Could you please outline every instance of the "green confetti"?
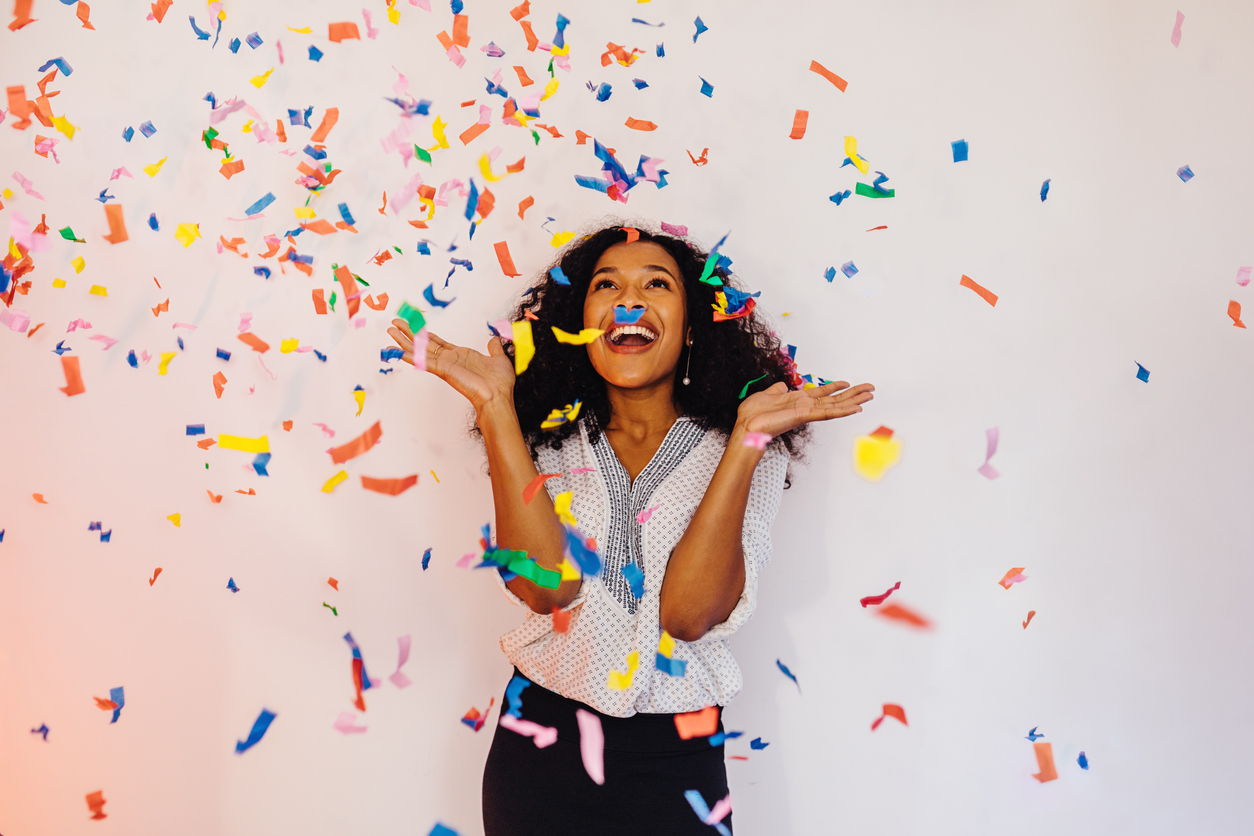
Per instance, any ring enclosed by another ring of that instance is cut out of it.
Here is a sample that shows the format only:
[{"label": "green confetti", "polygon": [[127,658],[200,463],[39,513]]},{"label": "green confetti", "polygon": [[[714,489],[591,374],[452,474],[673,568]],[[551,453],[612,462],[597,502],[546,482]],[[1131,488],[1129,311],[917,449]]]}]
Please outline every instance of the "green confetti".
[{"label": "green confetti", "polygon": [[337,298],[337,292],[333,291],[329,299],[328,304],[331,311],[334,312]]},{"label": "green confetti", "polygon": [[716,252],[711,252],[706,261],[701,275],[699,281],[710,284],[720,286],[723,284],[721,277],[713,276],[713,272],[719,260],[719,254]]},{"label": "green confetti", "polygon": [[746,397],[749,386],[753,383],[767,376],[767,372],[747,382],[741,390],[739,395],[739,399],[743,399]]},{"label": "green confetti", "polygon": [[332,614],[338,617],[338,612],[336,607],[330,605],[323,601],[322,606],[329,608],[334,613]]},{"label": "green confetti", "polygon": [[80,243],[85,243],[85,240],[76,237],[71,227],[68,226],[58,231],[63,239]]},{"label": "green confetti", "polygon": [[420,310],[412,306],[407,302],[402,302],[401,306],[396,315],[405,320],[409,325],[412,333],[416,335],[426,324],[425,318]]},{"label": "green confetti", "polygon": [[423,162],[432,163],[432,155],[426,150],[415,144],[414,146],[415,156]]},{"label": "green confetti", "polygon": [[202,139],[206,145],[210,150],[213,150],[211,141],[220,134],[213,128],[209,128],[202,133]]},{"label": "green confetti", "polygon": [[856,194],[873,198],[890,198],[895,196],[895,189],[889,189],[883,192],[876,189],[872,186],[864,183],[858,182],[856,185]]}]

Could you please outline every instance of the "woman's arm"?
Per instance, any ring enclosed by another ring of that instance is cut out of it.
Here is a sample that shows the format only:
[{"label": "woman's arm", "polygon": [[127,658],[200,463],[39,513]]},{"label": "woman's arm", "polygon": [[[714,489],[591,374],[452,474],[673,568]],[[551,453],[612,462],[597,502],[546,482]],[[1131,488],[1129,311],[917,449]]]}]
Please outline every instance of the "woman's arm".
[{"label": "woman's arm", "polygon": [[[477,409],[477,421],[485,442],[496,518],[496,540],[501,548],[524,551],[542,567],[556,571],[565,554],[565,533],[546,491],[540,491],[530,504],[525,503],[522,496],[524,489],[539,473],[527,449],[513,403],[497,397]],[[520,575],[506,582],[507,587],[537,613],[550,614],[554,607],[562,608],[573,601],[579,591],[581,580],[562,581],[556,589],[543,588]]]},{"label": "woman's arm", "polygon": [[668,562],[660,594],[660,618],[662,627],[675,639],[690,642],[698,640],[713,626],[727,620],[745,588],[745,558],[742,543],[742,530],[753,474],[764,452],[745,442],[745,430],[738,424],[733,430],[719,463],[687,529],[672,552]]}]

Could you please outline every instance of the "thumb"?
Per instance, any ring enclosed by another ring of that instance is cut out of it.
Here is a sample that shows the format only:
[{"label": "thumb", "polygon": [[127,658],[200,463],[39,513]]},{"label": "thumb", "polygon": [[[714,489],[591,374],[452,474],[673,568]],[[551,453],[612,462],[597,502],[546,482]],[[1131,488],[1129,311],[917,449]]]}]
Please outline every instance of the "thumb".
[{"label": "thumb", "polygon": [[487,344],[488,354],[492,357],[503,356],[505,354],[501,338],[495,336],[490,338]]}]

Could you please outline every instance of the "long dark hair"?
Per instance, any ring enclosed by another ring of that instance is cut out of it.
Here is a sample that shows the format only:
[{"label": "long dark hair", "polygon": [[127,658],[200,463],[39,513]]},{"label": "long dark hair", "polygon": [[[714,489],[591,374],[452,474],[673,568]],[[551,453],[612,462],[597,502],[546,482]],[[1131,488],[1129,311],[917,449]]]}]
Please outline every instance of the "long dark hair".
[{"label": "long dark hair", "polygon": [[[605,382],[594,369],[584,347],[559,344],[550,325],[572,333],[582,330],[584,301],[596,261],[608,247],[629,240],[623,226],[637,229],[638,240],[654,242],[665,249],[678,264],[686,294],[687,317],[694,345],[685,345],[676,369],[674,395],[679,410],[704,429],[715,428],[729,435],[734,426],[742,388],[753,379],[745,396],[783,380],[790,389],[800,389],[804,382],[786,351],[757,308],[745,317],[714,321],[717,286],[699,280],[710,254],[687,240],[659,232],[639,222],[624,221],[601,225],[571,241],[531,287],[509,317],[512,322],[534,317],[532,332],[536,351],[526,370],[517,378],[514,390],[515,408],[531,455],[543,444],[557,448],[577,430],[577,422],[566,422],[550,430],[539,427],[552,410],[581,400],[580,417],[589,412],[597,419],[588,425],[591,438],[610,422],[610,407]],[[809,440],[809,426],[804,424],[771,440],[771,445],[783,445],[792,459],[801,460],[803,447]],[[743,290],[721,264],[712,271],[729,288]],[[551,268],[560,267],[570,286],[556,282]],[[689,363],[690,385],[680,383]],[[513,342],[505,342],[506,353],[513,359]],[[481,437],[476,426],[470,432]]]}]

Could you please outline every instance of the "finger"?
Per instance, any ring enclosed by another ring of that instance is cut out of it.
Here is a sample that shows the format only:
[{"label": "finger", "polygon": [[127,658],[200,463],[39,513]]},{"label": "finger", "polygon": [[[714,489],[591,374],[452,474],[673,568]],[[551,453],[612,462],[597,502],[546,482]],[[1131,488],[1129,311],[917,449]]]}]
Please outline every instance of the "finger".
[{"label": "finger", "polygon": [[398,328],[389,328],[387,332],[401,348],[408,349],[412,347],[413,342],[411,338],[407,336]]},{"label": "finger", "polygon": [[393,318],[392,323],[399,331],[412,339],[412,331],[407,321],[400,318]]}]

